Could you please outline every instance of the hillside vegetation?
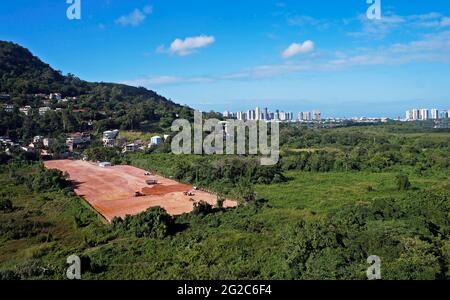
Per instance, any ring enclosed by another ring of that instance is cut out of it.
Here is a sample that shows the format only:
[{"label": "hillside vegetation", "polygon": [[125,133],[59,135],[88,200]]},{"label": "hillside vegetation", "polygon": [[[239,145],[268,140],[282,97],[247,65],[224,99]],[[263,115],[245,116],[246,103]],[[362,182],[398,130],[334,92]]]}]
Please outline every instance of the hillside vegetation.
[{"label": "hillside vegetation", "polygon": [[[44,135],[57,138],[61,134],[79,131],[93,131],[98,133],[108,129],[139,130],[158,132],[166,130],[177,116],[190,119],[193,111],[187,107],[179,105],[147,89],[112,83],[95,83],[82,80],[72,74],[64,75],[43,62],[28,50],[14,43],[0,41],[0,93],[8,93],[11,99],[4,104],[14,105],[15,110],[11,113],[7,113],[1,108],[0,113],[0,136],[7,135],[15,139],[28,140],[36,135]],[[61,111],[51,111],[41,116],[37,112],[38,108],[44,106],[41,94],[49,95],[51,93],[59,93],[64,97],[70,97],[70,101],[63,103],[51,100],[50,107],[54,110],[60,107]],[[34,108],[29,116],[20,113],[18,108],[28,105]]]}]

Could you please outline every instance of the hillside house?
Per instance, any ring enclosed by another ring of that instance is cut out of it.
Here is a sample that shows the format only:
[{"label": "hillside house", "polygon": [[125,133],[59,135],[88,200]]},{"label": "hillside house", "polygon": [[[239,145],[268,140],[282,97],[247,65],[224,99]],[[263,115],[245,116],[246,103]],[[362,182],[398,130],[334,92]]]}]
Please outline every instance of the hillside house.
[{"label": "hillside house", "polygon": [[62,97],[60,93],[51,93],[49,96],[49,100],[54,100],[59,101],[63,98]]},{"label": "hillside house", "polygon": [[102,139],[104,147],[114,147],[116,144],[116,139],[119,133],[119,130],[112,130],[110,131],[105,131],[103,134],[103,139]]},{"label": "hillside house", "polygon": [[89,143],[90,141],[90,134],[88,133],[84,133],[76,132],[78,133],[73,133],[69,135],[69,136],[66,140],[66,144],[69,148],[69,151],[72,152],[76,149],[83,148],[85,144]]},{"label": "hillside house", "polygon": [[135,143],[133,143],[129,144],[125,145],[125,146],[122,151],[124,153],[131,152],[135,152],[139,150],[139,145]]},{"label": "hillside house", "polygon": [[33,143],[43,143],[44,137],[42,136],[35,136],[33,139]]},{"label": "hillside house", "polygon": [[9,94],[5,93],[1,93],[0,96],[0,101],[10,101],[11,98]]},{"label": "hillside house", "polygon": [[43,141],[43,146],[47,148],[51,147],[53,145],[54,141],[54,139],[50,138],[44,138]]},{"label": "hillside house", "polygon": [[6,104],[5,106],[4,104],[4,111],[8,113],[12,113],[14,110],[14,106],[10,104]]},{"label": "hillside house", "polygon": [[153,146],[157,146],[161,144],[161,140],[162,140],[160,136],[155,136],[151,138],[151,140],[150,144]]},{"label": "hillside house", "polygon": [[43,115],[48,112],[51,111],[51,108],[47,106],[45,107],[40,107],[39,110],[39,115]]},{"label": "hillside house", "polygon": [[32,109],[31,106],[27,106],[19,108],[19,111],[27,116],[30,114]]}]

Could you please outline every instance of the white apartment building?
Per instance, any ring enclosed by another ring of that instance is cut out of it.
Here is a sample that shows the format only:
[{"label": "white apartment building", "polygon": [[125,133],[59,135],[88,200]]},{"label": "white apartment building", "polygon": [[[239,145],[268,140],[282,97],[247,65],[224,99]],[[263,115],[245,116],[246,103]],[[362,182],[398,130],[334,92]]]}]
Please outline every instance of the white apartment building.
[{"label": "white apartment building", "polygon": [[413,110],[407,110],[405,114],[405,120],[411,120],[415,119],[413,117]]},{"label": "white apartment building", "polygon": [[312,116],[313,120],[316,121],[320,121],[322,119],[321,116],[321,112],[319,111],[313,111]]},{"label": "white apartment building", "polygon": [[289,117],[287,113],[283,111],[279,112],[279,120],[282,121],[287,121]]},{"label": "white apartment building", "polygon": [[429,118],[429,110],[427,109],[421,109],[420,112],[420,120],[428,120]]},{"label": "white apartment building", "polygon": [[419,109],[413,109],[412,112],[413,117],[412,120],[417,120],[421,119],[421,114]]},{"label": "white apartment building", "polygon": [[431,109],[431,119],[439,119],[439,113],[438,109]]},{"label": "white apartment building", "polygon": [[299,113],[299,120],[304,121],[310,121],[311,119],[311,113],[309,112],[303,112]]},{"label": "white apartment building", "polygon": [[261,110],[258,106],[255,111],[255,120],[261,120]]},{"label": "white apartment building", "polygon": [[247,119],[250,120],[256,120],[256,114],[255,110],[249,110],[247,113]]}]

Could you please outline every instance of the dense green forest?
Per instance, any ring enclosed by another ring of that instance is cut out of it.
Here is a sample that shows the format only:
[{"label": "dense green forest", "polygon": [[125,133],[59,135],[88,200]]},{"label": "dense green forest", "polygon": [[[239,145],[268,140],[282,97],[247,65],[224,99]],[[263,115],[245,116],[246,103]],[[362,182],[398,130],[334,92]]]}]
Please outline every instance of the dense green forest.
[{"label": "dense green forest", "polygon": [[[240,206],[232,210],[200,205],[191,213],[173,219],[161,208],[153,208],[137,216],[114,220],[111,225],[106,224],[83,200],[74,194],[64,174],[43,169],[39,165],[16,158],[1,166],[0,183],[2,187],[0,221],[0,276],[4,279],[65,278],[65,259],[73,253],[82,256],[85,279],[366,279],[367,256],[378,255],[381,259],[382,279],[450,279],[450,175],[447,155],[450,143],[450,132],[417,129],[412,125],[389,124],[381,126],[352,127],[332,129],[304,129],[293,125],[283,128],[282,159],[278,165],[270,167],[259,166],[254,158],[233,156],[175,156],[161,149],[151,153],[132,154],[118,157],[121,162],[147,168],[161,174],[203,186],[221,193],[240,197]],[[352,153],[352,161],[359,162],[356,167],[348,168],[341,162],[344,158],[341,153]],[[332,163],[320,158],[319,163],[327,162],[328,168],[315,167],[316,156],[330,155]],[[387,163],[374,166],[369,162],[380,153],[387,158]],[[302,167],[296,164],[306,164],[312,167]]]}]

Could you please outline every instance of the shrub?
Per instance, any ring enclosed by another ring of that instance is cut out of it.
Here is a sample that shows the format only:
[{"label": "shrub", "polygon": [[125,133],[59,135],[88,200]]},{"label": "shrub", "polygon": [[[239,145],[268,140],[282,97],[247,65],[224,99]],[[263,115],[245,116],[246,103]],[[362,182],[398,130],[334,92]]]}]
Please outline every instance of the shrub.
[{"label": "shrub", "polygon": [[197,215],[206,215],[212,213],[214,210],[214,208],[208,203],[204,201],[200,201],[196,203],[194,203],[194,208],[192,212],[192,214]]},{"label": "shrub", "polygon": [[9,212],[13,210],[13,206],[12,201],[6,198],[2,198],[4,199],[0,199],[0,211],[7,212]]},{"label": "shrub", "polygon": [[216,205],[217,208],[222,209],[224,207],[224,203],[226,199],[225,198],[221,196],[217,196],[217,200]]},{"label": "shrub", "polygon": [[53,170],[48,170],[41,166],[36,174],[30,176],[28,180],[27,185],[30,190],[38,192],[56,190],[61,190],[69,188],[71,185],[70,181],[67,180],[69,174],[65,174],[59,170],[51,169]]},{"label": "shrub", "polygon": [[21,278],[14,272],[15,271],[10,270],[0,270],[0,280],[17,280]]},{"label": "shrub", "polygon": [[146,211],[139,214],[135,216],[126,216],[124,220],[120,218],[114,218],[112,221],[113,228],[121,230],[129,231],[133,231],[138,238],[147,237],[161,239],[165,237],[169,234],[172,229],[174,223],[172,218],[163,208],[159,207],[152,207]]},{"label": "shrub", "polygon": [[396,177],[396,181],[397,189],[400,191],[404,191],[408,190],[411,186],[411,184],[407,175],[402,174],[398,174]]},{"label": "shrub", "polygon": [[241,178],[237,184],[235,194],[238,200],[239,199],[243,204],[254,202],[256,199],[256,195],[253,184],[246,178]]}]

